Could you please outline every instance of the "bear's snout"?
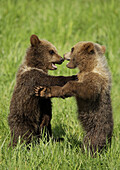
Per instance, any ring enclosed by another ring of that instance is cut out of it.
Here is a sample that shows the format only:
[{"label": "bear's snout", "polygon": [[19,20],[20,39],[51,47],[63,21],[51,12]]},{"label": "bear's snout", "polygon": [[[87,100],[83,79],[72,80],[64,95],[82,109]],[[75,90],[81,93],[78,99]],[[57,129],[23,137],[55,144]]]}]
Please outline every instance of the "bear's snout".
[{"label": "bear's snout", "polygon": [[64,58],[61,58],[60,61],[62,64],[64,62]]}]

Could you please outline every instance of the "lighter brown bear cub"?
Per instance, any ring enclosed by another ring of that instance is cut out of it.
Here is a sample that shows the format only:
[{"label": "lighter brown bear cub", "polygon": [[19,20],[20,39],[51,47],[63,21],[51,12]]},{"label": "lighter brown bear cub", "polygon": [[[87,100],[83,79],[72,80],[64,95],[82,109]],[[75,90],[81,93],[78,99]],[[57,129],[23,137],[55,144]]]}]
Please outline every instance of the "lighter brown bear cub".
[{"label": "lighter brown bear cub", "polygon": [[[71,52],[65,54],[64,57],[66,60],[70,60],[70,61],[67,65],[67,67],[72,69],[77,67],[80,71],[77,76],[78,76],[78,81],[71,81],[66,84],[62,87],[56,86],[48,88],[44,88],[44,90],[40,92],[40,96],[47,97],[66,97],[75,96],[77,102],[78,110],[78,117],[83,127],[86,132],[86,134],[84,138],[84,143],[90,151],[92,154],[97,152],[95,151],[101,152],[102,148],[106,146],[107,140],[109,144],[111,141],[113,129],[113,123],[112,110],[110,94],[111,88],[111,77],[107,64],[104,54],[105,52],[105,47],[95,43],[89,42],[78,42],[71,50]],[[39,90],[35,89],[37,94]]]},{"label": "lighter brown bear cub", "polygon": [[76,76],[67,77],[59,76],[57,77],[48,75],[48,70],[53,70],[57,69],[56,65],[54,64],[60,64],[62,63],[64,59],[58,54],[56,48],[49,42],[45,40],[40,40],[36,35],[32,35],[30,39],[30,43],[31,45],[29,49],[27,51],[25,58],[18,71],[16,78],[16,83],[12,97],[10,105],[10,112],[8,118],[8,122],[10,127],[11,133],[11,140],[10,145],[11,145],[15,146],[17,143],[20,136],[21,138],[21,142],[26,141],[26,143],[30,143],[33,137],[36,137],[38,140],[41,136],[41,133],[44,127],[46,129],[45,132],[51,136],[52,134],[51,129],[52,107],[51,100],[35,96],[34,89],[37,86],[64,86],[68,81],[77,79],[76,78]]}]

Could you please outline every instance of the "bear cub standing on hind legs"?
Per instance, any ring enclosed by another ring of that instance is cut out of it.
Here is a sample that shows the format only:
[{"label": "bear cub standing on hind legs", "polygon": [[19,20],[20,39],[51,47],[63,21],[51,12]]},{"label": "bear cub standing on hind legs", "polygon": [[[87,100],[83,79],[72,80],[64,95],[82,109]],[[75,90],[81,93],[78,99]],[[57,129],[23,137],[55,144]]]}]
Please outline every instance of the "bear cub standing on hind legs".
[{"label": "bear cub standing on hind legs", "polygon": [[71,50],[71,52],[64,54],[64,58],[71,61],[67,65],[67,67],[72,69],[78,67],[80,71],[78,74],[78,81],[71,81],[66,84],[62,87],[56,86],[48,88],[44,88],[43,90],[39,92],[40,87],[36,88],[36,95],[41,95],[39,96],[48,98],[55,97],[66,97],[75,96],[76,98],[78,109],[78,117],[83,127],[86,132],[86,136],[84,138],[84,143],[93,155],[96,151],[100,152],[104,146],[105,148],[107,142],[111,143],[112,134],[113,128],[113,123],[112,110],[110,94],[111,86],[111,77],[110,73],[108,69],[107,62],[104,55],[105,51],[105,47],[95,43],[89,42],[78,42]]},{"label": "bear cub standing on hind legs", "polygon": [[45,40],[39,40],[39,39],[36,35],[32,35],[30,39],[31,45],[26,54],[25,59],[23,63],[20,67],[17,74],[16,79],[16,83],[12,97],[10,105],[10,112],[8,118],[8,122],[10,127],[11,133],[11,141],[9,145],[15,146],[18,141],[20,135],[21,139],[21,142],[26,141],[26,143],[30,143],[32,139],[34,136],[38,138],[38,140],[41,136],[41,132],[44,127],[46,127],[46,131],[45,132],[49,134],[51,136],[52,132],[51,131],[51,126],[52,108],[51,101],[52,100],[39,97],[36,97],[34,91],[35,86],[62,86],[68,82],[68,81],[77,79],[77,76],[66,77],[60,76],[52,76],[48,75],[48,70],[54,70],[58,68],[54,65],[56,64],[60,64],[65,60],[59,55],[58,54],[56,48],[49,42]]}]

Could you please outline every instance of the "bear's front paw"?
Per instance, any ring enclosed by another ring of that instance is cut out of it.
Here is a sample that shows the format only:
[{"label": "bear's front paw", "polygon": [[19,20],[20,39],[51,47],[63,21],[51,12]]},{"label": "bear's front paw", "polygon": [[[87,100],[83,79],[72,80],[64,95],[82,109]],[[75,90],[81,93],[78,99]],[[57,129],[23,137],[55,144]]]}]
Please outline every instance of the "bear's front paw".
[{"label": "bear's front paw", "polygon": [[44,90],[45,87],[39,86],[34,88],[35,92],[36,97],[37,96],[40,96],[41,91]]},{"label": "bear's front paw", "polygon": [[44,87],[42,86],[38,86],[40,87],[35,87],[35,95],[38,96],[48,98],[46,97],[51,97],[50,90],[50,88]]}]

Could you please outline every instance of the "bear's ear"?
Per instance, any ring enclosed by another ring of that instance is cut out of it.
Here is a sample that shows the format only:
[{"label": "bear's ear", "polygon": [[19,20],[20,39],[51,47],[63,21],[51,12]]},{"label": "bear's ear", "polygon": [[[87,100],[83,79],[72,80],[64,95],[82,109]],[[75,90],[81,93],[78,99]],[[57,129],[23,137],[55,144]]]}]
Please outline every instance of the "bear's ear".
[{"label": "bear's ear", "polygon": [[103,44],[102,47],[101,45],[103,54],[105,53],[106,49],[106,48]]},{"label": "bear's ear", "polygon": [[39,38],[35,35],[31,35],[30,40],[31,46],[38,46],[40,42]]},{"label": "bear's ear", "polygon": [[87,53],[92,54],[94,53],[94,47],[93,43],[89,42],[83,45],[83,51],[84,49]]}]

